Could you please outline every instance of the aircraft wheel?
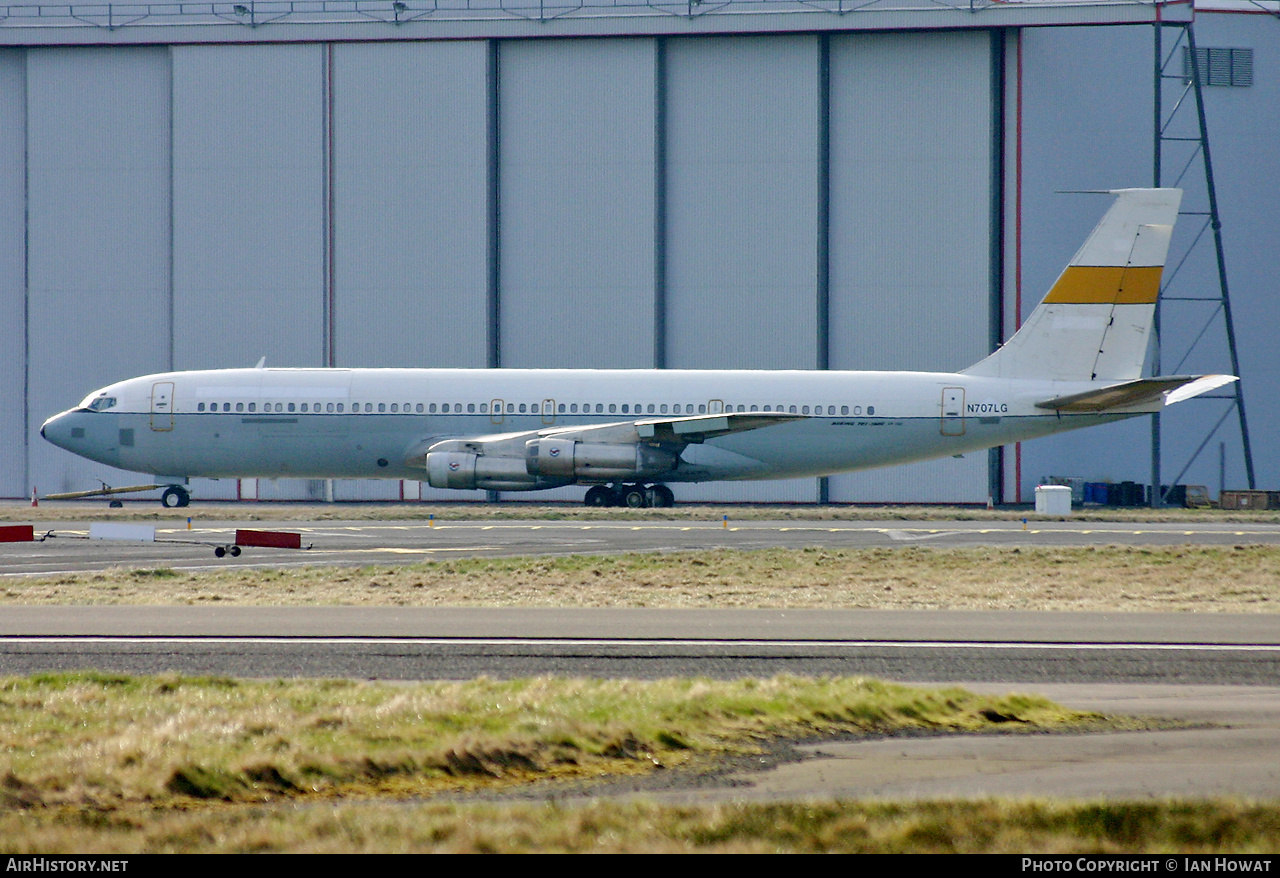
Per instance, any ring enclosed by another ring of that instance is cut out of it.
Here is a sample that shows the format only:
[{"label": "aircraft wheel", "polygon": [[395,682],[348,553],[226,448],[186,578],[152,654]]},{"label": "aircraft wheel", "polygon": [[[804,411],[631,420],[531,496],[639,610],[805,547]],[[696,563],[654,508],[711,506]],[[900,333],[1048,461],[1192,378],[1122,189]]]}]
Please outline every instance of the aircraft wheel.
[{"label": "aircraft wheel", "polygon": [[650,505],[656,508],[669,508],[674,506],[674,495],[670,488],[665,485],[659,484],[649,489],[649,493],[651,496]]},{"label": "aircraft wheel", "polygon": [[586,493],[584,500],[585,506],[598,508],[612,505],[614,497],[613,492],[603,485],[597,485],[590,488]]},{"label": "aircraft wheel", "polygon": [[119,500],[111,500],[109,503],[109,508],[123,508],[123,503]]},{"label": "aircraft wheel", "polygon": [[217,546],[214,551],[216,557],[221,558],[226,555],[227,549],[222,546]]},{"label": "aircraft wheel", "polygon": [[230,554],[234,557],[238,557],[241,553],[241,547],[234,545],[229,548]]},{"label": "aircraft wheel", "polygon": [[189,505],[190,499],[189,492],[183,488],[178,486],[171,486],[162,493],[161,502],[166,508],[185,507]]},{"label": "aircraft wheel", "polygon": [[629,508],[644,508],[649,505],[647,501],[645,488],[637,487],[633,487],[626,490],[624,497],[625,505]]}]

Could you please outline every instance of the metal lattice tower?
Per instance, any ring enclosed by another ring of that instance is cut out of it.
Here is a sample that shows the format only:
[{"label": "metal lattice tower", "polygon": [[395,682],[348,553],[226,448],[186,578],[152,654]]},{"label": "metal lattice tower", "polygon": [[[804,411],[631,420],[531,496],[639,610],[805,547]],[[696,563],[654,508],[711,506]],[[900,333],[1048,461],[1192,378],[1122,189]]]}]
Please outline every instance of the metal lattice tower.
[{"label": "metal lattice tower", "polygon": [[[1179,374],[1187,358],[1215,324],[1221,323],[1229,354],[1231,374],[1240,376],[1235,330],[1231,309],[1225,257],[1202,94],[1202,81],[1192,22],[1159,22],[1154,25],[1154,113],[1153,186],[1181,186],[1198,162],[1204,171],[1204,206],[1200,209],[1189,209],[1186,200],[1181,215],[1201,217],[1201,222],[1187,251],[1175,262],[1171,258],[1155,313],[1154,374],[1161,374],[1166,352],[1161,325],[1166,305],[1200,303],[1211,311],[1187,347],[1170,364],[1169,374]],[[1249,489],[1255,488],[1255,477],[1241,380],[1199,399],[1227,401],[1225,408],[1169,485],[1177,484],[1233,412],[1237,413],[1241,445]],[[1177,285],[1179,271],[1197,248],[1208,247],[1204,234],[1211,231],[1219,287],[1216,296],[1208,293],[1184,295],[1168,292]],[[1151,448],[1151,506],[1163,506],[1161,427],[1161,414],[1152,415]],[[1167,110],[1164,99],[1165,88],[1176,81],[1178,94]],[[1165,28],[1176,28],[1176,36],[1167,52],[1163,48]],[[1181,162],[1165,171],[1166,155]],[[1183,70],[1170,71],[1176,57],[1183,64]],[[1193,111],[1196,119],[1188,125],[1182,118]],[[1189,134],[1181,134],[1180,124],[1189,129]]]}]

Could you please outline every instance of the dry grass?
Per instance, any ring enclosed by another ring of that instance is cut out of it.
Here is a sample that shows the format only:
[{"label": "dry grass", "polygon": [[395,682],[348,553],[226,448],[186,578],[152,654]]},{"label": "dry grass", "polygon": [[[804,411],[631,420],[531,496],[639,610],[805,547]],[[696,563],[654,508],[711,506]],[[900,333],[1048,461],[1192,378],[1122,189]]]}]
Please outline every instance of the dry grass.
[{"label": "dry grass", "polygon": [[187,573],[166,569],[123,570],[0,581],[0,604],[100,604],[628,607],[970,609],[1116,611],[1280,612],[1280,546],[1152,547],[923,549],[919,548],[721,550],[695,553],[469,559],[357,568],[323,567],[272,569],[228,568],[222,571]]},{"label": "dry grass", "polygon": [[398,684],[350,681],[255,681],[90,674],[52,674],[0,680],[0,809],[66,806],[112,809],[131,804],[176,804],[186,800],[240,802],[375,794],[420,795],[434,791],[502,787],[537,779],[582,779],[604,774],[642,773],[725,755],[753,753],[770,740],[844,733],[880,734],[907,729],[939,732],[1005,730],[1028,731],[1099,726],[1103,717],[1065,709],[1034,695],[979,696],[958,688],[927,690],[860,678],[778,678],[719,682],[697,679],[646,681],[551,678]]},{"label": "dry grass", "polygon": [[644,801],[487,805],[407,804],[358,804],[299,809],[261,808],[206,809],[141,815],[132,811],[84,811],[77,815],[0,811],[0,832],[7,855],[94,851],[101,855],[150,854],[462,854],[523,854],[541,852],[680,854],[685,851],[712,854],[1042,854],[1254,854],[1271,859],[1280,833],[1280,807],[1273,802],[1211,801],[1072,802],[988,801],[879,802],[873,801],[734,802],[712,805],[663,806]]},{"label": "dry grass", "polygon": [[1196,801],[1054,803],[1042,801],[927,802],[904,804],[868,802],[746,803],[672,807],[643,802],[515,805],[373,804],[287,809],[257,807],[154,814],[84,812],[75,817],[31,812],[0,813],[0,831],[8,854],[92,851],[104,855],[151,853],[509,853],[552,852],[595,853],[905,853],[1106,854],[1257,854],[1270,858],[1280,835],[1280,807],[1272,803]]}]

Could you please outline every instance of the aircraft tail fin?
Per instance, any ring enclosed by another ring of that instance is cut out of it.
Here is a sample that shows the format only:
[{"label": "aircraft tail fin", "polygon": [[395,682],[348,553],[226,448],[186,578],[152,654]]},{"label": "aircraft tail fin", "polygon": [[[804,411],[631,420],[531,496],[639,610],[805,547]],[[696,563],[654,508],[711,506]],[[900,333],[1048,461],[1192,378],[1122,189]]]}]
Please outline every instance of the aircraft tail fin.
[{"label": "aircraft tail fin", "polygon": [[1082,381],[1127,381],[1143,376],[1163,268],[1183,192],[1179,189],[1126,189],[1110,191],[1117,199],[1026,322],[999,350],[965,370],[965,374],[995,377]]}]

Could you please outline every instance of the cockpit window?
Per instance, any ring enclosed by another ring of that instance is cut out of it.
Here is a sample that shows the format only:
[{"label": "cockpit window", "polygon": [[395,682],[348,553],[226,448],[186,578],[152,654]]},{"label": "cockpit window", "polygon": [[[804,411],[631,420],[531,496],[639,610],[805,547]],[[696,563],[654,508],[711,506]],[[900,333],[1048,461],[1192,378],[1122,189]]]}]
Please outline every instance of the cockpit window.
[{"label": "cockpit window", "polygon": [[113,407],[117,404],[117,398],[104,395],[88,400],[83,407],[91,411],[104,411]]}]

